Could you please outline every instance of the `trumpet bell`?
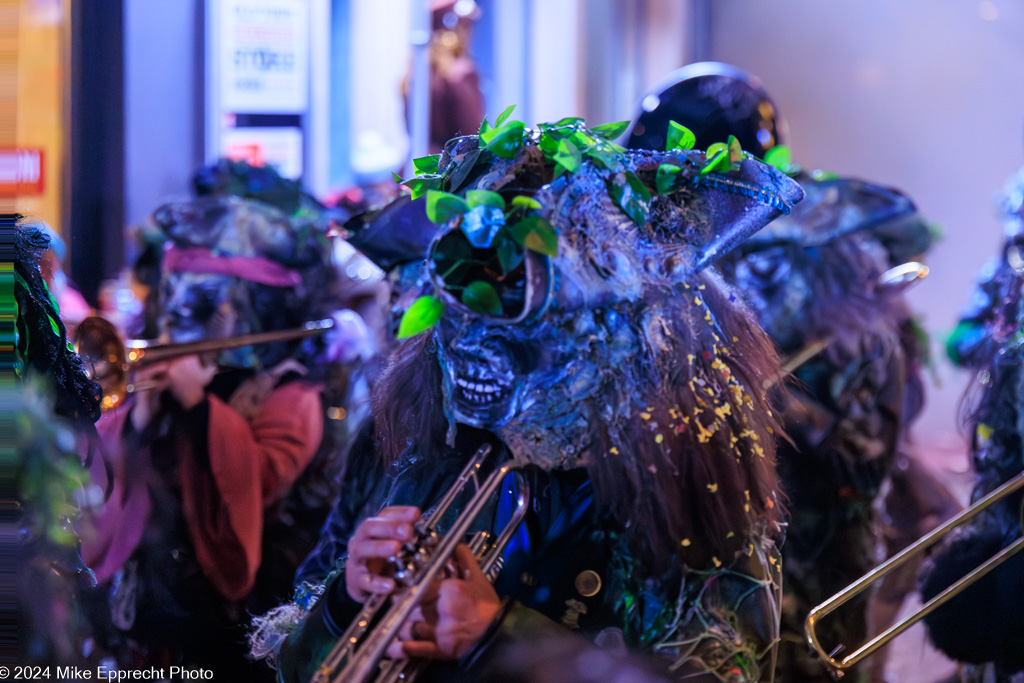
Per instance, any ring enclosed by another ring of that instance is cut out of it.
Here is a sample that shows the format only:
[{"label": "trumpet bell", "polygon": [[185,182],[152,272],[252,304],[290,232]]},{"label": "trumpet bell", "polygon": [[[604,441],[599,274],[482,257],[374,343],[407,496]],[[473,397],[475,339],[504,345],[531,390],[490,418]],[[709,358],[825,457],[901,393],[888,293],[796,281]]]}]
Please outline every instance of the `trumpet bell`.
[{"label": "trumpet bell", "polygon": [[82,321],[76,329],[72,338],[73,345],[83,362],[85,372],[88,377],[99,384],[102,390],[101,409],[107,411],[121,404],[128,392],[128,366],[124,345],[115,327],[106,319],[96,316],[91,316]]}]

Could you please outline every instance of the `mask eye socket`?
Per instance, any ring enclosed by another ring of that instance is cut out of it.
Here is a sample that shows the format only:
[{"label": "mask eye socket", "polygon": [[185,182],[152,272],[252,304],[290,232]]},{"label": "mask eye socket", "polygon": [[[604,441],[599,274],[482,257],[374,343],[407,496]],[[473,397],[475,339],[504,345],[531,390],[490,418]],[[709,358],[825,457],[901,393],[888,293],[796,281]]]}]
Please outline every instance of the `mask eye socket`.
[{"label": "mask eye socket", "polygon": [[543,312],[550,297],[550,259],[546,256],[524,248],[506,235],[500,233],[489,247],[476,247],[471,244],[461,229],[456,228],[445,233],[433,243],[428,262],[434,282],[448,305],[502,322],[519,322]]}]

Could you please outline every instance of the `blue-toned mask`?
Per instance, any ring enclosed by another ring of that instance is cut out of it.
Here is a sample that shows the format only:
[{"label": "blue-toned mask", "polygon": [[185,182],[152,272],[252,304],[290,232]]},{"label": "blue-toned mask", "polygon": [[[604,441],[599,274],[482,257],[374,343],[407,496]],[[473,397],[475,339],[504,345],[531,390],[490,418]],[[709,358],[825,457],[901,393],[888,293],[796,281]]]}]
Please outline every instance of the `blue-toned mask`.
[{"label": "blue-toned mask", "polygon": [[453,140],[439,161],[439,185],[454,192],[427,192],[427,213],[441,225],[430,246],[427,263],[443,313],[435,330],[448,421],[496,430],[517,456],[545,466],[570,466],[586,456],[593,446],[593,425],[614,423],[641,412],[650,389],[671,379],[657,376],[695,344],[693,332],[684,328],[694,319],[714,330],[714,317],[695,288],[719,285],[696,274],[803,196],[797,183],[745,154],[709,169],[712,160],[703,153],[680,149],[664,153],[625,150],[601,139],[577,120],[525,131],[510,159],[483,148],[476,136]]}]

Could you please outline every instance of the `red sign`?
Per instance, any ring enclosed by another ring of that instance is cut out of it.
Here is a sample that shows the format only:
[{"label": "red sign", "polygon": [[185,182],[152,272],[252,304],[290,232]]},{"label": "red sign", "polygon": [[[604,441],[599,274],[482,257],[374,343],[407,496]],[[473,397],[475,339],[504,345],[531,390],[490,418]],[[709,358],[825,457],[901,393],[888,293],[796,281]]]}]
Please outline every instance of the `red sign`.
[{"label": "red sign", "polygon": [[42,149],[9,149],[0,149],[0,196],[39,195],[43,193],[44,187],[44,153]]}]

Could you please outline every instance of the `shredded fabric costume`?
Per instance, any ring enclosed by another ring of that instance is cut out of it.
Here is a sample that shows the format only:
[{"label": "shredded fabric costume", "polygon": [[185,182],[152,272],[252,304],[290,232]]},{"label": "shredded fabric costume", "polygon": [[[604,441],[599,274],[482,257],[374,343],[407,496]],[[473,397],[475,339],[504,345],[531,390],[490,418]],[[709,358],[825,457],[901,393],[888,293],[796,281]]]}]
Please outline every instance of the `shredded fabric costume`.
[{"label": "shredded fabric costume", "polygon": [[[746,295],[783,357],[792,358],[819,342],[824,348],[794,370],[795,380],[782,387],[782,422],[791,441],[779,442],[779,471],[792,516],[783,549],[785,586],[783,637],[778,674],[783,681],[832,680],[823,664],[808,651],[802,626],[808,611],[873,567],[878,533],[872,505],[897,456],[906,429],[923,401],[919,372],[926,353],[898,287],[881,283],[878,278],[887,270],[917,257],[930,245],[930,231],[909,200],[896,191],[854,180],[833,178],[816,181],[806,175],[800,179],[808,195],[792,214],[778,219],[722,261],[724,277]],[[820,638],[829,645],[865,642],[867,607],[862,602],[860,609],[850,608],[824,622]]]},{"label": "shredded fabric costume", "polygon": [[[948,344],[949,357],[977,373],[965,399],[975,479],[972,500],[977,500],[1024,470],[1024,446],[1022,438],[1024,419],[1024,350],[1021,343],[1024,306],[1024,174],[1022,170],[1009,182],[1000,206],[1005,232],[1003,255],[986,267],[969,304]],[[925,619],[930,638],[950,657],[976,666],[966,667],[965,680],[1020,681],[1024,676],[1024,622],[1020,617],[1024,604],[1024,554],[1019,553]],[[1024,496],[1019,492],[1003,500],[957,530],[931,559],[921,583],[922,597],[927,600],[1004,547],[1021,537],[1024,520]]]},{"label": "shredded fabric costume", "polygon": [[[510,600],[491,633],[455,669],[481,679],[514,667],[515,643],[570,629],[611,652],[631,646],[659,656],[673,675],[748,682],[770,677],[778,635],[780,507],[774,471],[774,419],[764,400],[763,383],[778,371],[769,342],[722,283],[704,268],[803,196],[797,184],[746,155],[712,161],[699,152],[632,153],[605,141],[575,118],[529,130],[514,121],[489,135],[453,139],[439,161],[439,175],[419,178],[456,194],[427,195],[428,210],[441,224],[430,245],[427,265],[444,312],[435,328],[400,345],[374,398],[374,423],[367,427],[348,460],[338,505],[328,521],[320,545],[300,571],[298,600],[259,621],[256,652],[276,652],[282,680],[307,680],[358,607],[347,594],[342,577],[347,540],[361,520],[389,504],[414,504],[428,510],[480,443],[491,443],[523,466],[534,493],[528,516],[509,548],[495,588]],[[500,528],[515,494],[509,478],[496,505],[477,521],[485,528]]]}]

